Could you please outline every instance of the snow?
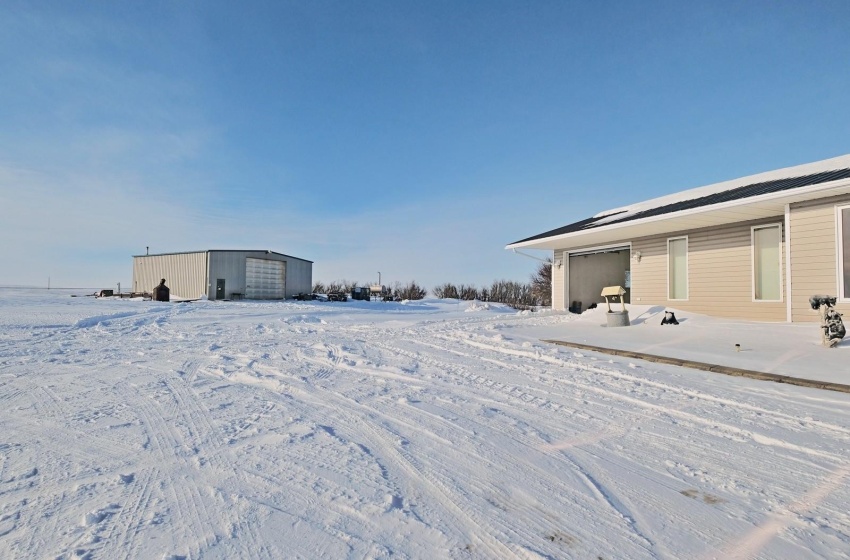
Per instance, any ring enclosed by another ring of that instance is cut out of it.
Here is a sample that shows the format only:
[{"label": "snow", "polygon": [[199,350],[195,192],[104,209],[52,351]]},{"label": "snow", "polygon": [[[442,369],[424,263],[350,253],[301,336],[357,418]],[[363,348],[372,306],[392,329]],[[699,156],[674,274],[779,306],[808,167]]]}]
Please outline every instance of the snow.
[{"label": "snow", "polygon": [[744,186],[775,180],[803,176],[850,167],[850,154],[796,166],[774,170],[714,184],[690,189],[649,200],[625,206],[606,210],[593,216],[600,219],[594,225],[604,224],[614,220],[619,220],[644,211],[720,193]]},{"label": "snow", "polygon": [[[850,489],[850,395],[717,374],[569,349],[539,340],[580,336],[658,350],[814,376],[826,364],[846,365],[847,343],[833,350],[818,347],[817,325],[745,324],[677,314],[680,326],[655,326],[653,310],[632,309],[635,327],[600,328],[600,314],[518,313],[499,305],[433,300],[402,302],[213,302],[169,303],[76,297],[59,290],[0,290],[0,558],[605,558],[850,558]],[[733,338],[747,351],[729,353]]]},{"label": "snow", "polygon": [[[841,341],[837,347],[829,349],[822,346],[818,311],[811,310],[814,323],[772,323],[732,320],[692,314],[673,308],[654,306],[628,305],[631,328],[599,328],[606,324],[605,304],[587,311],[553,333],[550,329],[530,329],[526,334],[539,334],[539,338],[560,340],[607,348],[637,352],[820,381],[850,385],[850,338]],[[661,325],[665,310],[674,312],[680,325]],[[620,304],[614,303],[611,309],[621,310]]]}]

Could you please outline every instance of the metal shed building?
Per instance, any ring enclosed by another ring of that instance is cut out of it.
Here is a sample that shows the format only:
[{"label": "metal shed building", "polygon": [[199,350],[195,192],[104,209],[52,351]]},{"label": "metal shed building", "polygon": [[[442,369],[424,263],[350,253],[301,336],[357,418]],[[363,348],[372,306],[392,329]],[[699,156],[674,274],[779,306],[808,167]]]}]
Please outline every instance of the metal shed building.
[{"label": "metal shed building", "polygon": [[309,293],[312,289],[312,261],[307,260],[267,250],[208,250],[191,252],[137,255],[133,257],[133,292],[150,292],[165,277],[173,297],[193,299],[206,295],[210,299],[283,299],[301,293]]}]

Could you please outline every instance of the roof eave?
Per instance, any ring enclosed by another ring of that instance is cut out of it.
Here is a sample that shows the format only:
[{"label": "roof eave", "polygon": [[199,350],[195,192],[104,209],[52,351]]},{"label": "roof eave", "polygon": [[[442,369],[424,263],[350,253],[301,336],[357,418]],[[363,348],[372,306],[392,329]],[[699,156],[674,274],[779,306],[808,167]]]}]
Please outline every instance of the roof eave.
[{"label": "roof eave", "polygon": [[[837,181],[773,193],[651,217],[615,223],[530,241],[513,243],[505,246],[506,250],[525,248],[547,250],[566,249],[600,243],[618,241],[704,227],[709,227],[764,218],[781,214],[786,204],[846,194],[850,194],[850,178]],[[701,221],[703,225],[696,225],[696,216],[707,216],[712,218]],[[745,212],[750,207],[753,212]],[[687,219],[687,223],[682,223],[682,219]]]}]

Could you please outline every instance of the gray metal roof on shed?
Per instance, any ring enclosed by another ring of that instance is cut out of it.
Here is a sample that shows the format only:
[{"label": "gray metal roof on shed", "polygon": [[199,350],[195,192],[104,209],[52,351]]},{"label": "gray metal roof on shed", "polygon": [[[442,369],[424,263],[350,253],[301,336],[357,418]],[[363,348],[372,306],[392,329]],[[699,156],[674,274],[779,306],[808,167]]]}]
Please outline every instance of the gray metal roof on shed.
[{"label": "gray metal roof on shed", "polygon": [[155,253],[140,255],[133,255],[134,258],[139,257],[165,256],[170,255],[175,255],[214,252],[228,252],[251,253],[260,253],[273,254],[289,258],[300,260],[305,262],[314,263],[313,261],[265,249],[251,250],[225,249],[213,249],[209,250],[187,251],[161,253]]}]

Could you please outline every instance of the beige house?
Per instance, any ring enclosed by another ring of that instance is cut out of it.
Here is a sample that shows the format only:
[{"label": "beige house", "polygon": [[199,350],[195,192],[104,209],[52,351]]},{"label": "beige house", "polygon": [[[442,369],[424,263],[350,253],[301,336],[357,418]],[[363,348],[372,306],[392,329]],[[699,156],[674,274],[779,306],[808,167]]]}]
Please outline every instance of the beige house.
[{"label": "beige house", "polygon": [[660,306],[715,316],[765,321],[819,321],[819,316],[807,303],[811,295],[824,294],[838,297],[838,311],[850,315],[850,155],[763,173],[690,190],[601,213],[593,217],[508,244],[507,250],[541,249],[553,252],[553,308],[583,310],[593,303],[603,302],[600,293],[604,286],[621,285],[627,289],[626,301],[634,304]]}]

